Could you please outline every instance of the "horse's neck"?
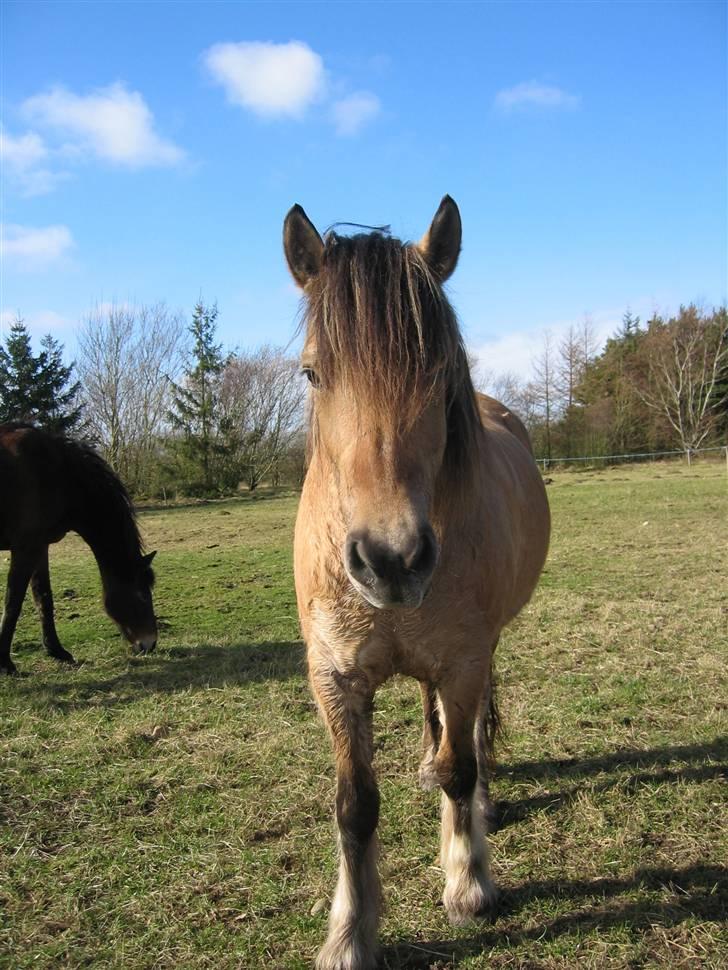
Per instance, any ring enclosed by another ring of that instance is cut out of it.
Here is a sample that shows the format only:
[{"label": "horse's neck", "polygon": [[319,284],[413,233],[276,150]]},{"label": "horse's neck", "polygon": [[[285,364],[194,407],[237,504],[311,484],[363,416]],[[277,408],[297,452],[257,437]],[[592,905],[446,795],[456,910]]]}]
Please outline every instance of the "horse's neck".
[{"label": "horse's neck", "polygon": [[115,501],[105,501],[103,491],[98,491],[98,483],[94,482],[80,494],[75,513],[74,529],[89,546],[96,560],[103,579],[120,576],[124,572],[128,561],[132,558],[128,549],[129,543],[123,511]]}]

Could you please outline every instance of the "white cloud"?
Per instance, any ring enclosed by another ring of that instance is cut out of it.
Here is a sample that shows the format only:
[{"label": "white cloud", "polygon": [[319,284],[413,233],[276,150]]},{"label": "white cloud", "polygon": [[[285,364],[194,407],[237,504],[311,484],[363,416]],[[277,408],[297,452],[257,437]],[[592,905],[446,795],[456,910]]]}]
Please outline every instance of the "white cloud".
[{"label": "white cloud", "polygon": [[0,332],[5,333],[15,321],[19,315],[18,311],[7,309],[2,309],[0,312]]},{"label": "white cloud", "polygon": [[[524,382],[532,377],[534,360],[542,353],[544,345],[544,334],[548,331],[551,336],[554,353],[567,334],[570,326],[578,327],[583,323],[583,319],[556,322],[538,328],[516,331],[497,336],[469,348],[472,358],[477,362],[479,373],[497,376],[511,373]],[[596,341],[600,350],[609,335],[617,331],[623,311],[606,311],[588,315]]]},{"label": "white cloud", "polygon": [[43,334],[54,333],[72,328],[75,325],[73,320],[52,310],[39,310],[28,315],[26,322],[30,331]]},{"label": "white cloud", "polygon": [[335,102],[331,109],[331,116],[338,134],[344,136],[351,136],[357,134],[363,126],[374,119],[381,112],[381,104],[379,100],[374,94],[365,91],[355,93]]},{"label": "white cloud", "polygon": [[42,139],[35,132],[29,132],[19,137],[14,137],[8,134],[4,129],[0,129],[0,155],[5,163],[13,167],[24,168],[35,165],[47,157],[48,151]]},{"label": "white cloud", "polygon": [[569,93],[558,87],[541,83],[536,81],[531,81],[518,84],[513,87],[501,90],[496,95],[494,101],[496,108],[505,113],[510,113],[516,110],[530,107],[543,108],[575,108],[580,102],[580,97]]},{"label": "white cloud", "polygon": [[268,117],[284,116],[301,117],[307,107],[324,93],[326,80],[322,58],[303,42],[295,41],[283,44],[255,42],[221,43],[214,45],[204,52],[203,61],[214,80],[223,87],[230,102],[248,109],[261,116]]},{"label": "white cloud", "polygon": [[52,310],[39,310],[28,314],[22,313],[18,310],[0,309],[0,333],[5,334],[19,316],[31,334],[39,336],[70,329],[73,325],[73,320]]},{"label": "white cloud", "polygon": [[68,228],[63,225],[54,225],[40,228],[36,228],[12,224],[3,224],[0,228],[0,253],[3,260],[21,270],[31,270],[42,269],[60,260],[70,252],[74,244],[72,236]]},{"label": "white cloud", "polygon": [[164,139],[155,132],[153,115],[139,92],[129,90],[120,82],[86,95],[78,95],[60,86],[26,100],[22,106],[25,116],[41,125],[56,130],[75,141],[74,147],[111,162],[132,168],[175,165],[184,159],[184,152],[170,141]]},{"label": "white cloud", "polygon": [[32,196],[44,194],[52,190],[59,179],[64,178],[62,174],[51,171],[47,166],[49,151],[44,141],[37,133],[29,131],[17,137],[10,134],[0,126],[0,157],[4,177],[25,196]]}]

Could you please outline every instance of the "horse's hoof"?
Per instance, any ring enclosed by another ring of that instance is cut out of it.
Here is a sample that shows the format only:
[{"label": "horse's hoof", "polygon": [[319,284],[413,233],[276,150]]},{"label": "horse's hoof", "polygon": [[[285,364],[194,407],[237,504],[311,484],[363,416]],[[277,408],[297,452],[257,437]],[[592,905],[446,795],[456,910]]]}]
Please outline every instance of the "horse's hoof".
[{"label": "horse's hoof", "polygon": [[0,664],[0,674],[4,674],[10,676],[19,676],[19,672],[12,660],[7,660]]},{"label": "horse's hoof", "polygon": [[317,956],[315,966],[316,970],[375,970],[379,963],[377,948],[360,944],[354,940],[338,941],[334,944],[327,942]]},{"label": "horse's hoof", "polygon": [[491,879],[482,872],[476,872],[470,871],[453,880],[448,880],[443,897],[443,901],[450,923],[454,926],[459,926],[467,924],[474,920],[492,917],[497,901],[497,890]]},{"label": "horse's hoof", "polygon": [[72,654],[61,648],[60,650],[49,652],[49,656],[59,662],[74,666],[79,666]]}]

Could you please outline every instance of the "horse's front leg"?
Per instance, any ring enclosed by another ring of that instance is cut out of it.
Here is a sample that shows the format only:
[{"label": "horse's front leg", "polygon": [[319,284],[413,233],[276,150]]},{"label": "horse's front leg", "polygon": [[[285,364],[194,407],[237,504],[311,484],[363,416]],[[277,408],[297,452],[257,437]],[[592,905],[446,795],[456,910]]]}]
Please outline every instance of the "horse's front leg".
[{"label": "horse's front leg", "polygon": [[477,677],[469,677],[467,682],[454,683],[438,688],[443,726],[443,734],[435,762],[437,776],[443,791],[442,804],[441,859],[446,878],[443,901],[451,923],[460,924],[483,914],[495,903],[496,893],[490,874],[489,855],[483,806],[478,787],[478,768],[475,746],[475,724],[480,711],[482,688]]},{"label": "horse's front leg", "polygon": [[63,648],[57,634],[54,618],[54,605],[49,573],[48,549],[46,546],[39,559],[31,578],[31,587],[35,603],[41,618],[44,645],[48,655],[58,660],[71,664],[75,663],[73,656]]},{"label": "horse's front leg", "polygon": [[29,582],[37,556],[26,553],[11,552],[10,566],[8,574],[3,614],[0,623],[0,673],[14,674],[18,671],[10,657],[10,650],[13,637]]},{"label": "horse's front leg", "polygon": [[330,914],[327,941],[317,957],[316,970],[371,970],[377,965],[377,931],[381,904],[377,859],[376,829],[378,821],[379,795],[372,765],[372,717],[373,689],[357,677],[340,675],[336,670],[317,668],[312,662],[311,679],[314,693],[332,738],[336,767],[336,816],[339,838],[339,875]]}]

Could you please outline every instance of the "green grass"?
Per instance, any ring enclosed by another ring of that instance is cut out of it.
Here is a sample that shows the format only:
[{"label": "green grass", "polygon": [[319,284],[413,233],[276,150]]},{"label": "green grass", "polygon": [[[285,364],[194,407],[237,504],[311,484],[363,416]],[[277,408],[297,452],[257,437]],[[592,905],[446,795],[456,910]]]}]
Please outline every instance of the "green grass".
[{"label": "green grass", "polygon": [[[158,548],[156,602],[163,626],[158,654],[133,660],[100,609],[98,576],[90,552],[73,537],[53,549],[51,565],[61,640],[84,664],[69,670],[44,657],[30,599],[17,632],[14,656],[25,677],[0,681],[0,967],[236,968],[305,968],[322,942],[335,874],[332,769],[328,743],[306,686],[291,574],[291,542],[296,496],[272,493],[258,498],[141,513],[149,548]],[[494,871],[502,893],[492,921],[454,931],[439,901],[444,879],[437,867],[438,797],[417,789],[420,719],[416,684],[395,680],[377,695],[377,764],[382,792],[383,966],[387,968],[720,967],[726,966],[727,835],[728,483],[723,465],[656,466],[590,473],[559,472],[548,489],[555,523],[552,550],[538,595],[502,638],[498,659],[501,704],[506,726],[494,788],[501,824],[492,838]]]}]

